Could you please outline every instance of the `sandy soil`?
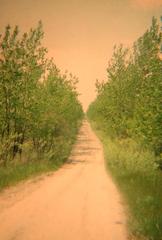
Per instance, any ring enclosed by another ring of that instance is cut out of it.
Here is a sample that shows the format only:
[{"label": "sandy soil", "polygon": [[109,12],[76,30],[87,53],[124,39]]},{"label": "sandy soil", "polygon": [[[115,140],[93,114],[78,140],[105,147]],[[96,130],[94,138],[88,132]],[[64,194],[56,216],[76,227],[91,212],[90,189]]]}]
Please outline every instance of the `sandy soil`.
[{"label": "sandy soil", "polygon": [[127,240],[126,236],[125,217],[120,197],[118,192],[111,178],[107,173],[105,169],[102,146],[86,121],[85,121],[79,132],[78,139],[67,164],[56,172],[49,175],[19,184],[15,187],[6,190],[0,194],[0,239],[3,240]]}]

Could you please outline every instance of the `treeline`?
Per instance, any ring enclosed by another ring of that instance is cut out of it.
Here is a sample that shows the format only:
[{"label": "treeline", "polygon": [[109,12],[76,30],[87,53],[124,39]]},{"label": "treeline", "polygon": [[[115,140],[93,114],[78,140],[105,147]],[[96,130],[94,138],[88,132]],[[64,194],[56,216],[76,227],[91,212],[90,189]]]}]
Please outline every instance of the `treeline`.
[{"label": "treeline", "polygon": [[159,56],[162,36],[159,30],[159,27],[155,18],[153,18],[151,27],[136,41],[131,49],[125,48],[121,45],[114,48],[113,56],[109,63],[107,70],[107,81],[101,83],[97,82],[96,83],[98,94],[97,98],[91,105],[88,112],[90,118],[100,123],[108,134],[113,137],[126,138],[132,138],[142,145],[154,151],[158,156],[162,151],[162,62]]},{"label": "treeline", "polygon": [[128,220],[127,218],[130,239],[142,239],[153,240],[162,239],[162,194],[161,190],[162,182],[162,176],[160,168],[162,168],[162,69],[162,62],[160,59],[160,45],[162,38],[156,18],[153,18],[151,27],[136,41],[131,49],[124,48],[122,45],[114,48],[114,52],[107,69],[107,80],[103,82],[96,82],[96,86],[98,93],[96,100],[89,106],[88,115],[94,128],[95,128],[103,144],[105,157],[108,166],[123,195],[128,207]]},{"label": "treeline", "polygon": [[45,159],[51,161],[64,161],[68,156],[71,146],[74,141],[80,121],[83,115],[82,108],[78,100],[78,96],[76,89],[77,78],[70,74],[61,74],[51,58],[50,60],[46,57],[47,49],[43,47],[41,42],[44,35],[41,22],[40,21],[36,29],[32,29],[27,33],[21,34],[17,26],[13,29],[9,26],[6,27],[5,32],[1,35],[0,42],[0,167],[7,166],[18,161],[22,162]]}]

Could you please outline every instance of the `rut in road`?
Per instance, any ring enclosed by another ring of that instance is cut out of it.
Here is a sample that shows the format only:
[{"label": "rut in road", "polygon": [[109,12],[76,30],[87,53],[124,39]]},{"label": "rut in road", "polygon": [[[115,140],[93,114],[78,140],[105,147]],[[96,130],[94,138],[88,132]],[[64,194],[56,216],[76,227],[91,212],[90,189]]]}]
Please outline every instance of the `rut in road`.
[{"label": "rut in road", "polygon": [[111,178],[106,172],[104,164],[103,150],[99,140],[91,129],[88,122],[84,121],[79,133],[78,138],[68,162],[60,169],[49,176],[45,176],[42,180],[28,183],[22,183],[3,192],[0,196],[0,239],[3,240],[127,240],[125,218],[119,194]]}]

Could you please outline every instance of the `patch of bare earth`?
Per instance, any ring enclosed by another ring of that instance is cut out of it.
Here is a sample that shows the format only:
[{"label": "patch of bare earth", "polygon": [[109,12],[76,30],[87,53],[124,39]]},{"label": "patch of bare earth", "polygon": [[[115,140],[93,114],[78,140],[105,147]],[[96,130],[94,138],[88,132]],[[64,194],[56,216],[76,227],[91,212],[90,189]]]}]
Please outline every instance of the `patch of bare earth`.
[{"label": "patch of bare earth", "polygon": [[19,184],[15,187],[3,191],[0,196],[0,239],[3,240],[127,240],[125,217],[119,194],[111,178],[106,172],[104,164],[103,149],[98,139],[91,129],[89,123],[85,121],[82,126],[79,133],[77,142],[68,161],[61,169],[48,176],[41,177],[41,179],[37,178],[33,181]]}]

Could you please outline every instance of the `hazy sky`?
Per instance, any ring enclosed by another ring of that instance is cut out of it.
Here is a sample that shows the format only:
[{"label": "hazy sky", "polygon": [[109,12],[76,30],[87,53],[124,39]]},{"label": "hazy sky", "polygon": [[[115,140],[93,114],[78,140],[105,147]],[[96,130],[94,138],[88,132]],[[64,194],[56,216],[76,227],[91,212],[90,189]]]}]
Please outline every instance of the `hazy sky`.
[{"label": "hazy sky", "polygon": [[80,99],[85,109],[86,109],[88,105],[95,97],[95,84],[96,78],[101,80],[106,78],[106,69],[108,61],[111,56],[114,44],[125,43],[123,44],[129,45],[141,35],[150,25],[152,16],[156,16],[159,20],[160,15],[162,15],[162,0],[0,0],[0,34],[4,29],[4,28],[8,23],[13,26],[18,24],[23,31],[29,30],[30,27],[35,27],[40,19],[44,22],[43,23],[45,34],[44,45],[49,49],[49,55],[53,57],[56,65],[64,71],[67,70],[75,75],[79,77],[78,89],[81,94]]}]

